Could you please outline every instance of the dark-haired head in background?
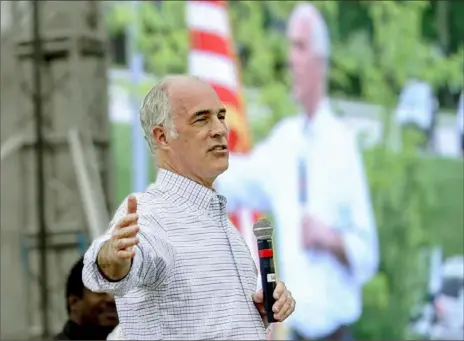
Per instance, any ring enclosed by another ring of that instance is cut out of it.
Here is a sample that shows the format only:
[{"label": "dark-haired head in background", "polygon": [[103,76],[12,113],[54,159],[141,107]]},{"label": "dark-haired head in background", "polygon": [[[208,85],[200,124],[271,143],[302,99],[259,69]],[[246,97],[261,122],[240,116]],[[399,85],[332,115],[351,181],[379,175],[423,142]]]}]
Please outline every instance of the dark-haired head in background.
[{"label": "dark-haired head in background", "polygon": [[68,320],[63,329],[59,334],[55,336],[54,340],[106,340],[108,335],[118,323],[118,319],[114,299],[109,295],[105,293],[98,293],[92,292],[85,287],[82,280],[83,258],[80,258],[75,264],[70,271],[67,281],[66,288],[66,300],[68,315]]}]

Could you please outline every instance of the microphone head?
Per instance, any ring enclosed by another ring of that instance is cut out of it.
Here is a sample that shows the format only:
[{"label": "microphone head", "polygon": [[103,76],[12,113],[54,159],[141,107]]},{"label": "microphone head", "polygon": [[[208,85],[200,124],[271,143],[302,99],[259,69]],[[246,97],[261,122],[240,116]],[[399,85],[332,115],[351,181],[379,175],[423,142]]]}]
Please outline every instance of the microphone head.
[{"label": "microphone head", "polygon": [[273,232],[273,228],[271,223],[269,220],[265,219],[261,219],[254,223],[253,230],[254,234],[258,240],[268,239],[272,239]]}]

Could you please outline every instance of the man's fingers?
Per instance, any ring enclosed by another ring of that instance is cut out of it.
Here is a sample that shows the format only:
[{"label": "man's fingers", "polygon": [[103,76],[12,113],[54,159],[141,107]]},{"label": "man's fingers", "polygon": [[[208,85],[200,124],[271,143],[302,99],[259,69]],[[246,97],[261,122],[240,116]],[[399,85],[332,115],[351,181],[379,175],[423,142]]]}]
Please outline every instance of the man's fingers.
[{"label": "man's fingers", "polygon": [[130,195],[128,198],[127,203],[127,214],[137,213],[137,201],[135,196],[134,195]]},{"label": "man's fingers", "polygon": [[277,281],[277,284],[275,289],[273,295],[276,300],[280,300],[279,299],[285,291],[286,289],[285,285],[281,281]]},{"label": "man's fingers", "polygon": [[281,320],[284,316],[285,313],[289,310],[291,306],[291,302],[292,302],[290,297],[284,297],[282,300],[282,298],[277,302],[275,304],[273,308],[274,316],[277,320]]},{"label": "man's fingers", "polygon": [[293,312],[295,304],[290,292],[288,291],[287,291],[284,296],[283,294],[280,299],[275,303],[273,307],[274,317],[277,320],[282,321],[284,320]]},{"label": "man's fingers", "polygon": [[114,231],[113,235],[115,239],[130,238],[135,237],[140,229],[138,225],[133,225],[125,227]]},{"label": "man's fingers", "polygon": [[254,294],[253,295],[252,297],[254,302],[257,303],[263,303],[264,299],[263,292],[261,289],[260,291]]},{"label": "man's fingers", "polygon": [[281,321],[283,321],[289,317],[287,316],[289,316],[294,312],[296,304],[295,300],[292,298],[290,298],[290,303],[288,309],[284,310],[283,316],[281,317]]},{"label": "man's fingers", "polygon": [[130,259],[134,257],[135,253],[135,249],[131,248],[130,249],[124,250],[118,250],[117,252],[117,256],[122,259]]},{"label": "man's fingers", "polygon": [[287,296],[285,295],[281,295],[276,301],[273,306],[272,308],[273,312],[277,313],[282,310],[283,305],[287,302]]},{"label": "man's fingers", "polygon": [[118,228],[122,229],[120,228],[126,227],[132,225],[136,225],[138,221],[138,214],[136,213],[132,213],[125,216],[120,220],[118,224]]},{"label": "man's fingers", "polygon": [[124,249],[137,245],[139,241],[137,237],[132,237],[134,238],[127,238],[119,239],[115,242],[115,246],[116,250],[120,251],[120,250]]},{"label": "man's fingers", "polygon": [[252,299],[259,313],[262,317],[266,317],[266,313],[264,305],[264,299],[263,292],[261,291],[258,292],[252,295]]}]

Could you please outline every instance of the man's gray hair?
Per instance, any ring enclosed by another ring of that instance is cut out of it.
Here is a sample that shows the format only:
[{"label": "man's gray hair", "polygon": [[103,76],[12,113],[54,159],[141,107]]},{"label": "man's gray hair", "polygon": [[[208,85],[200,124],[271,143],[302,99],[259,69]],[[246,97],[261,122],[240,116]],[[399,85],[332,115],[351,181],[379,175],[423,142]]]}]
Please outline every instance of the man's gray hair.
[{"label": "man's gray hair", "polygon": [[310,41],[315,53],[319,56],[324,58],[324,59],[328,60],[330,56],[330,37],[328,29],[324,19],[320,12],[313,4],[307,3],[301,3],[296,6],[292,12],[291,16],[291,20],[298,18],[304,18],[311,22],[312,26],[310,30],[311,34]]},{"label": "man's gray hair", "polygon": [[156,126],[161,126],[165,128],[169,137],[174,138],[178,135],[177,134],[174,124],[172,114],[172,108],[168,94],[168,87],[171,82],[182,76],[168,76],[163,78],[155,84],[145,97],[140,110],[140,122],[150,149],[153,154],[156,149],[156,143],[153,136],[153,128]]}]

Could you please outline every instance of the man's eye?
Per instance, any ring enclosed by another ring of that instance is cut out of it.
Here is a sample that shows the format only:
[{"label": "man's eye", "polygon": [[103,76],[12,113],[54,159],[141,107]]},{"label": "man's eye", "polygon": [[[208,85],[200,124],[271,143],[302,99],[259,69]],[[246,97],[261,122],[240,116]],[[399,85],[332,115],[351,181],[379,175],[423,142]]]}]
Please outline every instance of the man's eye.
[{"label": "man's eye", "polygon": [[220,115],[217,117],[221,120],[225,120],[225,115]]},{"label": "man's eye", "polygon": [[196,122],[202,122],[206,120],[205,118],[200,118],[195,121]]}]

